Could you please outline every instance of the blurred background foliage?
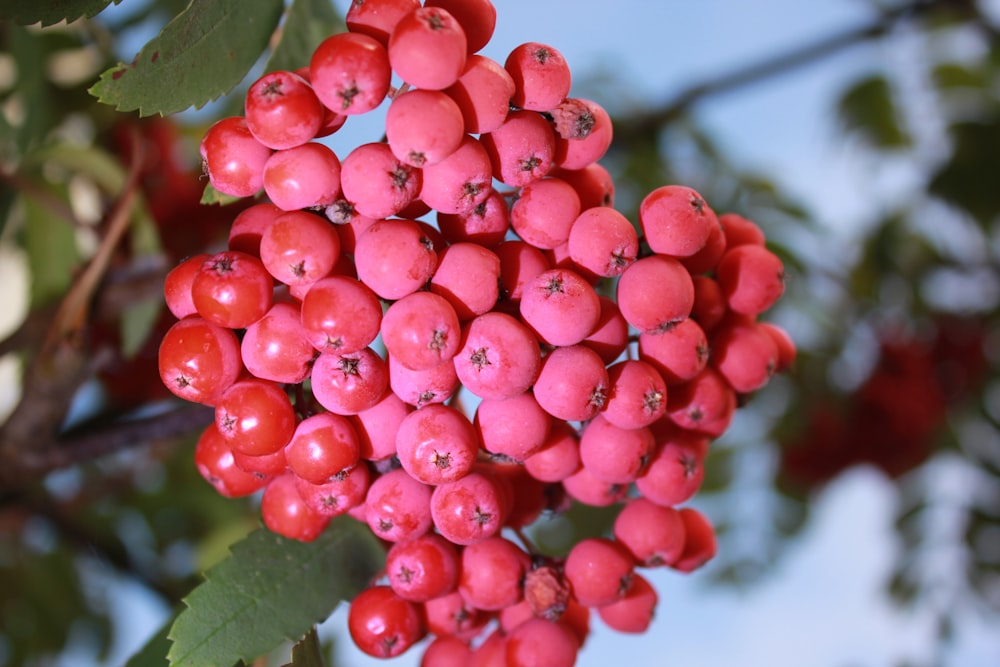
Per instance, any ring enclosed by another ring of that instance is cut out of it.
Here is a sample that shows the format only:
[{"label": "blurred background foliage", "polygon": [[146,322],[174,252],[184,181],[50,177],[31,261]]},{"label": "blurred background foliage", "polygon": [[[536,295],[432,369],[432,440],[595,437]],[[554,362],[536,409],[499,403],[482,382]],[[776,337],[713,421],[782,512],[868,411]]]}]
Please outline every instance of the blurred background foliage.
[{"label": "blurred background foliage", "polygon": [[[579,80],[579,95],[603,101],[616,120],[616,142],[603,162],[616,178],[616,206],[633,219],[642,194],[664,183],[683,183],[699,190],[718,212],[735,211],[759,223],[789,268],[786,297],[768,317],[789,329],[800,348],[795,368],[752,399],[727,435],[714,445],[699,501],[720,528],[721,546],[712,571],[721,585],[752,585],[782,558],[786,545],[810,520],[810,503],[828,482],[855,465],[871,466],[892,480],[898,492],[900,555],[887,593],[903,604],[928,605],[938,613],[941,641],[947,643],[952,615],[972,608],[996,621],[1000,612],[1000,273],[1000,26],[973,0],[873,2],[879,11],[872,23],[698,84],[656,108],[630,96],[626,79],[594,73]],[[104,15],[43,28],[0,19],[0,262],[28,269],[30,296],[7,306],[1,345],[4,377],[19,398],[0,430],[0,665],[45,665],[79,635],[107,650],[113,631],[104,576],[128,577],[173,607],[232,541],[258,525],[252,506],[219,497],[192,466],[194,435],[212,416],[196,406],[177,406],[160,386],[155,358],[158,341],[170,321],[159,292],[165,272],[184,256],[222,242],[238,206],[204,206],[197,143],[213,114],[142,118],[97,103],[87,91],[101,73],[136,51],[135,35],[152,33],[186,6],[181,0],[151,0],[109,21]],[[858,143],[873,175],[894,174],[902,184],[868,205],[870,219],[848,236],[819,222],[805,206],[783,190],[778,176],[739,170],[697,119],[701,100],[809,66],[838,51],[881,41],[868,71],[842,92],[836,112],[844,140]],[[607,512],[576,510],[546,525],[538,541],[552,550],[610,525]],[[103,248],[107,258],[96,280],[82,279]],[[117,216],[130,222],[120,241],[111,231]],[[240,108],[240,88],[215,109]]]}]

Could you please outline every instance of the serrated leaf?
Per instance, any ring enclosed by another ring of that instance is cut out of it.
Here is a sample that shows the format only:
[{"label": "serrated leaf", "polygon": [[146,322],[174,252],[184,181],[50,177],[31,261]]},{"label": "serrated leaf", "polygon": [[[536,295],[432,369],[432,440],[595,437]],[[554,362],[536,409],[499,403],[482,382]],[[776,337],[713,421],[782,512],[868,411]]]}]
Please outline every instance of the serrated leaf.
[{"label": "serrated leaf", "polygon": [[157,114],[168,115],[192,107],[199,108],[228,92],[240,82],[265,50],[282,14],[283,0],[193,0],[185,10],[166,25],[157,37],[146,44],[131,64],[120,64],[104,72],[89,92],[100,101],[122,111],[138,110],[141,116]]},{"label": "serrated leaf", "polygon": [[124,667],[170,667],[166,657],[171,645],[168,635],[169,630],[175,619],[173,616],[128,660]]},{"label": "serrated leaf", "polygon": [[22,196],[25,218],[23,233],[24,248],[27,254],[31,278],[30,299],[33,308],[59,299],[70,286],[74,272],[81,260],[76,241],[76,233],[70,222],[53,215],[44,204],[29,196]]},{"label": "serrated leaf", "polygon": [[303,638],[303,639],[296,643],[292,650],[291,662],[282,667],[325,667],[325,661],[323,657],[318,635],[314,626]]},{"label": "serrated leaf", "polygon": [[[4,6],[0,12],[0,19],[8,19],[20,25],[32,25],[40,22],[44,26],[52,25],[64,20],[71,22],[84,17],[91,18],[111,4],[112,0],[47,0],[43,3],[36,0],[5,0]],[[115,5],[119,4],[123,0],[113,0]]]},{"label": "serrated leaf", "polygon": [[842,95],[838,106],[838,110],[841,120],[848,131],[858,133],[876,147],[889,149],[906,147],[911,142],[900,122],[889,83],[883,76],[873,75],[857,82]]},{"label": "serrated leaf", "polygon": [[149,299],[129,305],[122,313],[120,330],[122,343],[122,354],[126,359],[130,359],[136,355],[146,342],[154,328],[163,307],[163,301],[159,299]]},{"label": "serrated leaf", "polygon": [[349,517],[337,517],[317,540],[307,543],[284,538],[265,529],[259,529],[231,548],[231,556],[206,572],[206,581],[183,600],[188,607],[178,616],[168,635],[174,643],[168,655],[171,665],[232,665],[238,660],[252,661],[287,640],[297,641],[316,623],[326,619],[342,600],[349,600],[366,587],[384,563],[384,550],[367,528]]},{"label": "serrated leaf", "polygon": [[279,40],[265,67],[266,71],[286,70],[292,71],[309,65],[312,53],[320,43],[332,34],[343,31],[347,28],[329,0],[293,0],[286,13]]}]

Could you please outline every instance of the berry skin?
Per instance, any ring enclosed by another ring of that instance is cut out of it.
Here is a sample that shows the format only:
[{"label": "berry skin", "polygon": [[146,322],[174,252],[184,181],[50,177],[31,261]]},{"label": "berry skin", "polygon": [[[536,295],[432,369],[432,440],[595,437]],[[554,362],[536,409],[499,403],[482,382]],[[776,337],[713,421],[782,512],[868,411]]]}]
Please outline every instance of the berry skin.
[{"label": "berry skin", "polygon": [[644,427],[625,429],[611,423],[600,413],[589,421],[580,439],[579,454],[582,465],[591,475],[600,481],[617,484],[628,484],[634,481],[644,470],[648,461],[655,451],[655,441],[649,429]]},{"label": "berry skin", "polygon": [[448,11],[462,27],[467,39],[467,49],[469,54],[473,54],[488,44],[494,32],[496,21],[496,9],[490,0],[427,0],[424,6],[442,8]]},{"label": "berry skin", "polygon": [[458,589],[464,600],[473,607],[486,611],[497,611],[517,603],[523,598],[522,579],[531,566],[530,556],[514,543],[501,536],[492,536],[468,545],[462,550],[460,575]]},{"label": "berry skin", "polygon": [[438,163],[453,153],[461,145],[464,134],[464,118],[457,104],[444,91],[415,89],[396,96],[389,107],[385,122],[386,139],[393,155],[404,164],[417,168]]},{"label": "berry skin", "polygon": [[465,602],[458,590],[451,593],[426,601],[423,606],[429,631],[439,637],[453,637],[465,640],[471,640],[479,635],[489,620],[489,615],[481,610],[475,608]]},{"label": "berry skin", "polygon": [[197,311],[192,298],[192,286],[205,261],[211,258],[210,254],[202,253],[190,257],[184,260],[168,272],[164,280],[164,295],[166,304],[172,315],[178,319],[197,314]]},{"label": "berry skin", "polygon": [[499,298],[499,286],[501,265],[499,257],[492,251],[476,243],[453,242],[440,253],[437,268],[430,282],[430,290],[448,300],[460,321],[466,321],[490,311],[496,304]]},{"label": "berry skin", "polygon": [[432,276],[437,265],[437,254],[433,248],[433,244],[418,224],[411,220],[391,219],[375,221],[357,240],[354,256],[359,279],[378,296],[387,300],[397,300],[422,288]]},{"label": "berry skin", "polygon": [[446,298],[432,292],[421,291],[408,294],[392,304],[386,311],[382,319],[381,329],[382,339],[388,352],[396,362],[412,370],[426,370],[451,360],[459,350],[461,335],[460,323],[454,309]]},{"label": "berry skin", "polygon": [[780,372],[787,369],[794,363],[797,353],[796,344],[785,329],[778,325],[770,322],[758,322],[759,327],[772,338],[778,350],[777,361],[775,372]]},{"label": "berry skin", "polygon": [[650,192],[640,204],[639,221],[647,242],[654,252],[679,257],[689,257],[704,247],[713,228],[719,224],[715,214],[698,192],[685,186],[675,185],[664,185]]},{"label": "berry skin", "polygon": [[378,296],[362,282],[346,276],[331,276],[314,282],[301,301],[301,322],[307,338],[315,349],[323,352],[348,354],[359,351],[372,343],[379,334],[383,312]]},{"label": "berry skin", "polygon": [[246,95],[245,106],[245,117],[248,128],[256,139],[271,149],[286,149],[306,143],[315,137],[323,122],[325,110],[307,81],[295,73],[286,71],[272,71],[258,78],[250,87]]},{"label": "berry skin", "polygon": [[349,31],[364,34],[374,38],[384,45],[388,43],[389,37],[400,19],[421,6],[420,0],[364,0],[352,2],[345,14],[345,22]]},{"label": "berry skin", "polygon": [[582,344],[553,349],[544,359],[533,390],[539,405],[549,414],[556,418],[571,421],[585,421],[594,417],[604,406],[608,396],[609,378],[605,366],[597,353]]},{"label": "berry skin", "polygon": [[346,417],[329,413],[319,413],[302,420],[296,427],[291,439],[285,447],[286,458],[289,469],[300,478],[313,484],[323,484],[336,475],[356,465],[359,460],[360,448],[357,435],[352,424]]},{"label": "berry skin", "polygon": [[683,383],[696,377],[705,367],[708,362],[710,350],[708,340],[704,331],[694,319],[690,318],[679,323],[671,329],[661,332],[645,332],[639,335],[639,358],[654,367],[668,385]]},{"label": "berry skin", "polygon": [[214,423],[203,429],[195,447],[194,460],[198,471],[204,479],[212,485],[220,495],[229,498],[235,498],[249,496],[264,487],[269,481],[268,476],[245,471],[235,464],[233,453],[226,439],[222,437]]},{"label": "berry skin", "polygon": [[[712,353],[711,364],[726,380],[737,393],[749,393],[761,388],[770,380],[779,364],[778,348],[774,338],[764,330],[753,320],[739,320],[735,319],[720,326],[713,334],[711,341]],[[759,246],[740,246],[751,249]]]},{"label": "berry skin", "polygon": [[510,398],[526,391],[536,381],[541,363],[541,355],[537,340],[530,330],[512,316],[493,311],[474,318],[464,327],[462,346],[454,358],[457,375],[465,388],[481,398]]},{"label": "berry skin", "polygon": [[385,46],[371,36],[349,32],[335,34],[327,38],[317,47],[312,56],[309,68],[310,81],[318,98],[326,107],[339,114],[346,115],[356,115],[365,113],[380,105],[388,92],[392,74]]},{"label": "berry skin", "polygon": [[470,644],[454,636],[435,636],[427,645],[421,658],[420,667],[462,667],[471,664],[472,650]]},{"label": "berry skin", "polygon": [[385,218],[395,215],[418,197],[422,182],[421,171],[400,161],[385,143],[377,142],[359,145],[345,157],[341,166],[341,186],[344,198],[352,204],[356,212],[371,218]]},{"label": "berry skin", "polygon": [[573,222],[568,235],[568,249],[570,257],[574,263],[599,276],[610,277],[618,276],[637,259],[639,247],[638,236],[630,221],[622,214],[610,207],[605,206],[586,209]]},{"label": "berry skin", "polygon": [[228,237],[228,249],[243,252],[250,255],[259,256],[261,238],[265,230],[273,223],[276,218],[285,212],[270,202],[261,202],[244,209],[233,218]]},{"label": "berry skin", "polygon": [[565,169],[571,170],[582,169],[595,163],[606,154],[612,142],[613,130],[611,118],[603,107],[592,100],[580,99],[568,99],[551,112],[555,122],[556,140],[555,163]]},{"label": "berry skin", "polygon": [[473,211],[493,193],[492,183],[493,169],[489,155],[481,141],[466,135],[457,149],[445,159],[423,168],[423,184],[420,197],[425,204],[442,214],[467,214]]},{"label": "berry skin", "polygon": [[332,270],[340,255],[340,240],[335,228],[325,219],[307,211],[290,211],[277,217],[261,236],[260,258],[268,272],[277,280],[287,285],[309,285],[328,275]]},{"label": "berry skin", "polygon": [[712,367],[707,367],[693,379],[682,384],[672,386],[668,398],[667,415],[670,421],[682,428],[708,435],[712,437],[718,437],[727,429],[732,419],[737,403],[736,395],[723,376]]},{"label": "berry skin", "polygon": [[264,187],[263,176],[265,164],[272,154],[272,150],[258,141],[252,134],[247,126],[245,118],[235,116],[222,119],[211,126],[200,143],[200,152],[205,170],[213,187],[221,193],[237,197],[249,197],[260,191]]},{"label": "berry skin", "polygon": [[472,468],[479,450],[480,443],[473,426],[463,414],[454,408],[438,404],[431,404],[407,414],[401,422],[396,435],[396,452],[404,470],[417,480],[429,485],[437,485],[454,481],[465,476]]},{"label": "berry skin", "polygon": [[724,213],[718,217],[724,232],[726,248],[733,248],[739,245],[750,244],[764,246],[766,241],[765,235],[759,226],[754,222],[744,217],[734,213]]},{"label": "berry skin", "polygon": [[278,151],[269,157],[264,167],[263,182],[266,194],[273,203],[285,211],[328,206],[337,200],[341,193],[340,180],[341,165],[338,156],[326,145],[314,142]]},{"label": "berry skin", "polygon": [[603,295],[599,295],[601,309],[598,321],[594,329],[581,343],[596,352],[606,364],[610,364],[617,360],[627,347],[629,340],[628,324],[623,317],[615,301]]},{"label": "berry skin", "polygon": [[655,589],[646,578],[636,572],[632,577],[630,586],[624,597],[618,601],[598,608],[597,612],[604,623],[618,632],[634,634],[640,634],[647,631],[652,620],[658,601],[658,595]]},{"label": "berry skin", "polygon": [[629,588],[634,566],[631,556],[615,541],[605,538],[585,538],[570,549],[564,564],[564,573],[572,588],[574,597],[583,605],[589,607],[597,607],[620,600]]},{"label": "berry skin", "polygon": [[415,88],[430,90],[443,90],[457,81],[465,67],[468,43],[464,30],[457,20],[445,9],[425,6],[410,13],[400,19],[390,36],[387,49],[392,70],[406,82]]},{"label": "berry skin", "polygon": [[553,418],[550,425],[549,434],[541,449],[524,460],[524,468],[532,477],[544,482],[560,482],[580,469],[579,444],[579,438],[575,430],[563,420]]},{"label": "berry skin", "polygon": [[580,212],[579,197],[571,186],[563,180],[555,178],[542,178],[523,187],[518,198],[511,207],[510,216],[511,226],[521,239],[540,249],[552,249],[568,241],[571,228]]},{"label": "berry skin", "polygon": [[571,667],[575,664],[580,643],[572,631],[561,623],[547,620],[543,618],[532,618],[509,632],[506,643],[506,667]]},{"label": "berry skin", "polygon": [[308,378],[316,351],[309,341],[301,322],[300,309],[295,305],[283,302],[274,304],[263,317],[248,327],[241,342],[241,356],[246,369],[255,377],[276,382],[296,384]]},{"label": "berry skin", "polygon": [[316,513],[332,517],[346,513],[364,502],[370,482],[370,472],[368,466],[362,463],[337,473],[329,480],[320,484],[313,484],[300,478],[296,480],[296,488],[306,504]]},{"label": "berry skin", "polygon": [[684,507],[679,510],[684,525],[685,537],[684,548],[679,558],[671,564],[672,568],[681,572],[689,573],[701,567],[715,556],[717,549],[717,540],[714,528],[706,516],[698,510],[692,507]]},{"label": "berry skin", "polygon": [[497,534],[503,525],[507,514],[504,507],[503,496],[499,483],[494,476],[478,472],[471,472],[459,479],[436,486],[431,497],[431,512],[435,529],[451,543],[461,545],[470,545]]},{"label": "berry skin", "polygon": [[459,79],[444,91],[455,101],[462,113],[464,120],[464,132],[471,134],[482,134],[492,132],[503,123],[509,112],[509,101],[514,92],[514,83],[509,73],[496,61],[481,55],[470,55],[467,60],[466,67]]},{"label": "berry skin", "polygon": [[326,409],[337,414],[346,415],[353,415],[373,406],[382,398],[388,385],[388,372],[384,360],[370,348],[365,348],[356,352],[346,354],[330,353],[321,353],[314,362],[312,373],[312,388],[315,399]]},{"label": "berry skin", "polygon": [[562,480],[562,484],[569,497],[583,504],[595,507],[607,507],[623,501],[627,497],[628,486],[620,484],[602,481],[593,476],[587,469],[581,466],[576,472]]},{"label": "berry skin", "polygon": [[550,416],[541,408],[530,390],[510,398],[502,399],[483,399],[477,407],[474,424],[479,433],[484,449],[493,454],[498,454],[516,461],[523,461],[528,457],[540,450],[545,443],[549,428]]},{"label": "berry skin", "polygon": [[552,269],[541,273],[525,285],[519,308],[521,318],[536,334],[541,341],[550,345],[571,346],[579,343],[593,331],[600,317],[600,301],[594,287],[576,272],[563,269]]},{"label": "berry skin", "polygon": [[386,555],[386,572],[390,587],[401,598],[415,602],[424,602],[452,592],[457,584],[458,574],[458,552],[453,544],[438,534],[429,533],[405,542],[397,542],[391,545]]},{"label": "berry skin", "polygon": [[526,285],[543,272],[551,268],[548,260],[541,250],[521,240],[508,240],[500,244],[496,249],[496,253],[501,262],[500,269],[501,297],[506,305],[515,306],[519,304],[522,298]]},{"label": "berry skin", "polygon": [[389,385],[392,392],[405,402],[418,408],[428,405],[447,401],[460,386],[454,366],[450,360],[427,369],[413,370],[396,361],[390,354],[387,359],[389,375]]},{"label": "berry skin", "polygon": [[220,433],[230,444],[233,449],[249,456],[262,456],[271,454],[284,447],[292,437],[296,426],[295,411],[287,394],[277,383],[256,379],[248,379],[236,382],[221,395],[216,404],[215,421]]},{"label": "berry skin", "polygon": [[265,488],[261,498],[261,515],[266,528],[287,538],[307,542],[315,540],[328,525],[331,518],[315,512],[307,506],[297,490],[295,476],[289,473],[272,479]]},{"label": "berry skin", "polygon": [[678,510],[672,507],[659,505],[644,497],[636,497],[626,504],[615,519],[613,530],[615,538],[633,557],[638,566],[653,567],[672,564],[680,557],[684,544],[684,525]]},{"label": "berry skin", "polygon": [[236,381],[242,369],[240,358],[240,343],[232,330],[211,323],[197,316],[191,316],[177,322],[165,333],[158,350],[158,363],[161,380],[167,388],[178,397],[191,402],[213,405],[220,395]]},{"label": "berry skin", "polygon": [[572,78],[569,66],[561,52],[551,46],[536,42],[527,42],[517,46],[508,54],[504,66],[511,75],[515,84],[515,93],[511,99],[513,105],[522,109],[542,112],[551,110],[561,103],[567,96],[571,87]]},{"label": "berry skin", "polygon": [[437,221],[439,229],[446,240],[451,243],[470,242],[495,251],[503,241],[509,225],[509,211],[506,201],[502,195],[491,188],[489,195],[472,209],[463,213],[437,213]]},{"label": "berry skin", "polygon": [[635,429],[650,425],[664,415],[667,407],[667,387],[663,379],[654,367],[644,361],[627,359],[608,367],[609,386],[608,395],[602,414],[607,421],[622,429]]},{"label": "berry skin", "polygon": [[743,244],[727,250],[719,261],[716,272],[718,281],[730,309],[738,313],[754,316],[764,312],[772,306],[784,292],[784,271],[783,264],[778,256],[763,246],[754,244]]},{"label": "berry skin", "polygon": [[391,658],[402,654],[426,635],[426,629],[419,608],[416,603],[403,599],[390,586],[378,585],[366,589],[357,595],[351,603],[348,612],[348,627],[349,633],[355,644],[365,653],[376,658]]},{"label": "berry skin", "polygon": [[432,489],[413,478],[404,469],[394,469],[371,481],[365,502],[367,508],[366,521],[375,535],[391,542],[405,541],[427,533],[432,524],[430,501]]},{"label": "berry skin", "polygon": [[620,276],[616,291],[619,310],[627,322],[641,332],[666,331],[690,315],[694,300],[694,290],[691,276],[677,260],[665,255],[655,255],[638,260],[626,268]]},{"label": "berry skin", "polygon": [[362,458],[372,461],[381,461],[396,454],[396,433],[404,417],[412,411],[412,407],[405,403],[391,391],[386,391],[382,398],[371,407],[361,411],[351,417],[359,437],[360,453]]},{"label": "berry skin", "polygon": [[598,163],[591,163],[579,169],[568,169],[560,166],[551,171],[552,176],[561,178],[569,183],[576,189],[581,201],[581,210],[597,207],[611,207],[614,203],[615,188],[613,179],[607,169]]},{"label": "berry skin", "polygon": [[191,294],[195,308],[201,317],[219,326],[235,329],[245,328],[260,319],[270,308],[273,297],[273,280],[261,261],[256,257],[235,251],[224,251],[207,258],[192,283]]},{"label": "berry skin", "polygon": [[668,507],[680,504],[690,499],[700,487],[704,476],[703,460],[708,440],[697,435],[677,430],[672,437],[660,443],[659,449],[650,460],[644,473],[635,481],[636,487],[642,496],[659,505]]},{"label": "berry skin", "polygon": [[519,110],[510,112],[503,124],[491,132],[481,136],[482,145],[486,150],[491,161],[493,174],[500,182],[512,187],[522,187],[545,176],[553,168],[555,151],[555,136],[551,127],[539,114],[530,111]]}]

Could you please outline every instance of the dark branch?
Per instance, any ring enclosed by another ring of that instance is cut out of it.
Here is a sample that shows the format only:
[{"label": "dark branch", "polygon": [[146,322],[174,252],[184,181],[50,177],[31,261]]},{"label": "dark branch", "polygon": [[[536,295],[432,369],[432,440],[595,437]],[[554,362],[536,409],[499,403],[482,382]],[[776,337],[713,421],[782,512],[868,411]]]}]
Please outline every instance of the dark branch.
[{"label": "dark branch", "polygon": [[916,19],[934,10],[953,10],[974,15],[975,11],[966,0],[916,0],[885,10],[872,23],[850,29],[804,46],[798,47],[730,72],[706,80],[682,91],[659,108],[619,119],[615,125],[615,142],[624,145],[645,141],[660,128],[675,120],[703,99],[735,90],[784,73],[809,65],[852,46],[884,36],[904,21]]}]

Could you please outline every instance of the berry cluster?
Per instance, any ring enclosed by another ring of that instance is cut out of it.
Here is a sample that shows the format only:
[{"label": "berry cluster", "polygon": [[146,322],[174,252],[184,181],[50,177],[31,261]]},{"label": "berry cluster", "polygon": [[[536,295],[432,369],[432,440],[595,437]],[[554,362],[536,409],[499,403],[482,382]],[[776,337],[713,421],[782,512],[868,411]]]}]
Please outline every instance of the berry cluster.
[{"label": "berry cluster", "polygon": [[[333,516],[347,513],[368,525],[387,546],[386,576],[352,600],[348,629],[359,648],[372,655],[391,658],[431,634],[422,664],[572,665],[588,633],[591,609],[612,629],[642,633],[650,620],[658,595],[638,569],[660,566],[691,572],[715,554],[715,533],[704,515],[685,504],[699,488],[709,441],[725,432],[741,397],[759,388],[793,359],[795,348],[783,330],[757,319],[783,292],[782,264],[755,223],[733,214],[717,216],[697,191],[667,184],[644,197],[636,225],[613,207],[614,185],[599,161],[611,144],[611,119],[597,102],[570,97],[571,71],[557,48],[530,42],[513,49],[503,64],[477,54],[493,33],[497,12],[487,0],[368,0],[353,3],[346,17],[348,31],[325,39],[304,70],[265,73],[247,92],[244,116],[222,119],[206,133],[201,147],[207,174],[216,190],[239,197],[267,195],[234,217],[227,250],[184,260],[166,279],[166,302],[178,320],[163,339],[159,359],[162,381],[180,398],[215,406],[216,420],[199,439],[195,456],[201,474],[225,497],[261,494],[261,514],[268,528],[301,541],[317,538]],[[561,511],[573,503],[621,507],[612,536],[584,539],[560,559],[536,554],[524,532],[544,511]],[[384,140],[360,145],[341,159],[319,139],[387,101]]]}]

